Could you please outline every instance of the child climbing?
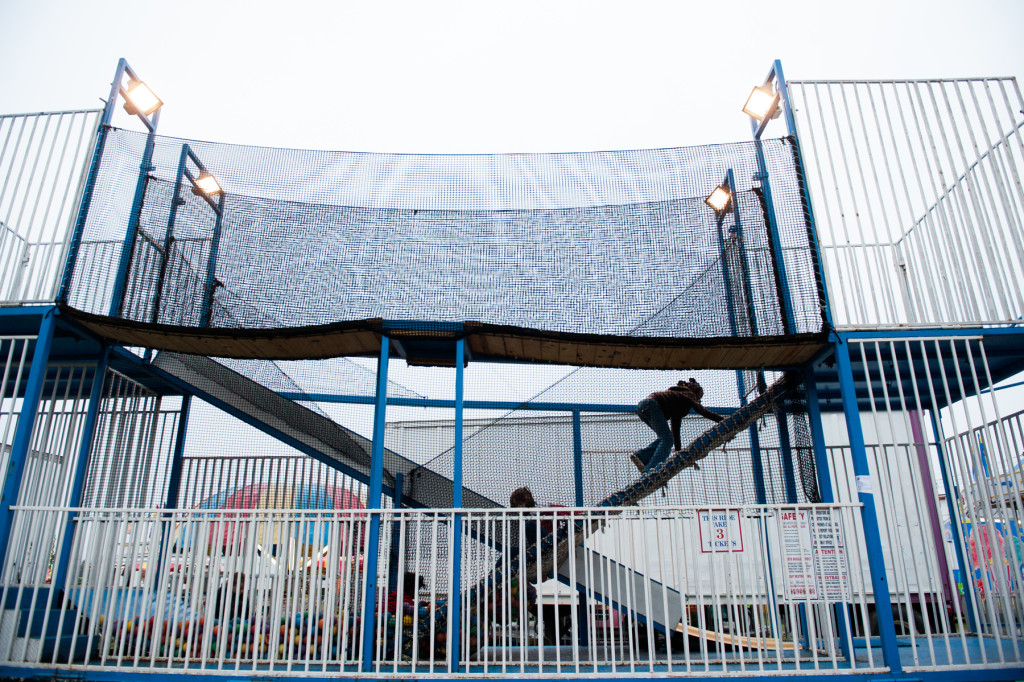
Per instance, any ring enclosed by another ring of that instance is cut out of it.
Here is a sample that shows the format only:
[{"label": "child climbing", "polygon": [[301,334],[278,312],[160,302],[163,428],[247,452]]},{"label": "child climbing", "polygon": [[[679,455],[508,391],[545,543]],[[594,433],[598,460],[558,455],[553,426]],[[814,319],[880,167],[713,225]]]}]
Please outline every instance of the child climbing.
[{"label": "child climbing", "polygon": [[671,452],[674,444],[675,451],[681,449],[680,433],[681,421],[691,410],[715,422],[721,422],[724,417],[704,407],[701,403],[703,388],[692,376],[687,382],[681,381],[665,390],[654,392],[639,402],[636,410],[638,415],[656,434],[657,438],[647,446],[630,455],[631,460],[641,472],[651,470],[666,460]]}]

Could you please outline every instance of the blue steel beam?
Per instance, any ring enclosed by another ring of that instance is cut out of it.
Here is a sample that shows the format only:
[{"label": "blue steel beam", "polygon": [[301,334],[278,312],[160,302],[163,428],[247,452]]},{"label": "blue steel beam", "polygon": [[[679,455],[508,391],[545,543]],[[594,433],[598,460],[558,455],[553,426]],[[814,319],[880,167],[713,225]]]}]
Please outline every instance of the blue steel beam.
[{"label": "blue steel beam", "polygon": [[6,554],[10,538],[12,519],[11,507],[17,504],[25,462],[31,444],[32,436],[49,361],[49,354],[55,331],[57,313],[56,309],[52,309],[43,316],[35,343],[32,360],[20,412],[11,447],[0,500],[0,560],[6,560]]},{"label": "blue steel beam", "polygon": [[[367,499],[367,508],[380,511],[381,506],[383,467],[383,457],[385,430],[388,359],[390,341],[388,336],[382,336],[380,354],[378,360],[377,381],[370,477]],[[364,672],[372,671],[374,636],[374,628],[369,626],[368,622],[376,612],[376,594],[381,518],[379,512],[371,515],[366,553],[364,616],[364,627],[362,647],[363,658],[362,665]]]},{"label": "blue steel beam", "polygon": [[[81,498],[101,402],[103,397],[103,390],[110,353],[109,348],[105,348],[96,364],[85,421],[83,425],[78,455],[72,480],[72,485],[67,501],[69,507],[78,507],[81,503]],[[75,526],[76,511],[69,511],[65,525],[60,555],[57,560],[52,584],[62,589],[66,578]],[[160,575],[159,570],[151,575]]]},{"label": "blue steel beam", "polygon": [[861,511],[869,569],[884,660],[894,674],[902,672],[902,665],[900,660],[881,540],[881,531],[876,509],[874,486],[867,457],[848,345],[840,340],[835,346],[841,393],[859,501],[862,505]]}]

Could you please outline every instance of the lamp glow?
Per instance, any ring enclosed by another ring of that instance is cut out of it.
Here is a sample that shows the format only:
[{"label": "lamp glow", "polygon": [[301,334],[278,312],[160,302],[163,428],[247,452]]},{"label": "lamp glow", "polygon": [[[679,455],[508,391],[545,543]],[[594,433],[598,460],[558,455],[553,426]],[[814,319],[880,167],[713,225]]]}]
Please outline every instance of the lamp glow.
[{"label": "lamp glow", "polygon": [[743,108],[744,113],[745,113],[761,122],[766,117],[776,100],[776,95],[772,90],[771,85],[767,84],[753,88]]},{"label": "lamp glow", "polygon": [[725,186],[720,186],[715,188],[711,194],[704,201],[717,213],[724,211],[729,205],[731,198],[731,194]]},{"label": "lamp glow", "polygon": [[195,185],[199,192],[208,197],[211,197],[223,191],[216,179],[212,174],[203,172],[195,181]]},{"label": "lamp glow", "polygon": [[125,100],[125,108],[129,113],[150,116],[164,104],[143,81],[131,81],[124,92]]}]

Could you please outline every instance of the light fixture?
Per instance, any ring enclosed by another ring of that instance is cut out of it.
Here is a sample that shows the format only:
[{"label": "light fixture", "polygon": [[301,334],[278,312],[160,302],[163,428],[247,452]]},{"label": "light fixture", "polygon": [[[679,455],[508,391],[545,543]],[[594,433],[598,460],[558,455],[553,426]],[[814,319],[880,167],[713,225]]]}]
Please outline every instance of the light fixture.
[{"label": "light fixture", "polygon": [[774,115],[780,110],[776,107],[772,112],[772,108],[776,103],[778,95],[773,92],[770,84],[766,83],[764,85],[758,86],[753,88],[743,108],[744,113],[761,122],[770,112]]},{"label": "light fixture", "polygon": [[717,186],[705,200],[705,203],[713,209],[717,213],[723,212],[729,205],[732,198],[731,193],[727,186]]},{"label": "light fixture", "polygon": [[128,85],[124,92],[125,101],[124,108],[130,114],[150,116],[164,104],[143,81],[134,79],[129,81]]},{"label": "light fixture", "polygon": [[210,197],[222,192],[222,189],[214,176],[207,172],[203,172],[194,182],[195,186],[193,190],[195,194],[201,194]]}]

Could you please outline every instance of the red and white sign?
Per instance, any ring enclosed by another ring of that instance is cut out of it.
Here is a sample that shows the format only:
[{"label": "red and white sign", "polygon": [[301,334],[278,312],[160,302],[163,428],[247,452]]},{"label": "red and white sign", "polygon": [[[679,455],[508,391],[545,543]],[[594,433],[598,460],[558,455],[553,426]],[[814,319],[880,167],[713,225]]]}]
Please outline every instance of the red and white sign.
[{"label": "red and white sign", "polygon": [[700,532],[702,553],[729,552],[740,552],[744,550],[738,510],[725,510],[707,511],[698,511],[698,524]]}]

